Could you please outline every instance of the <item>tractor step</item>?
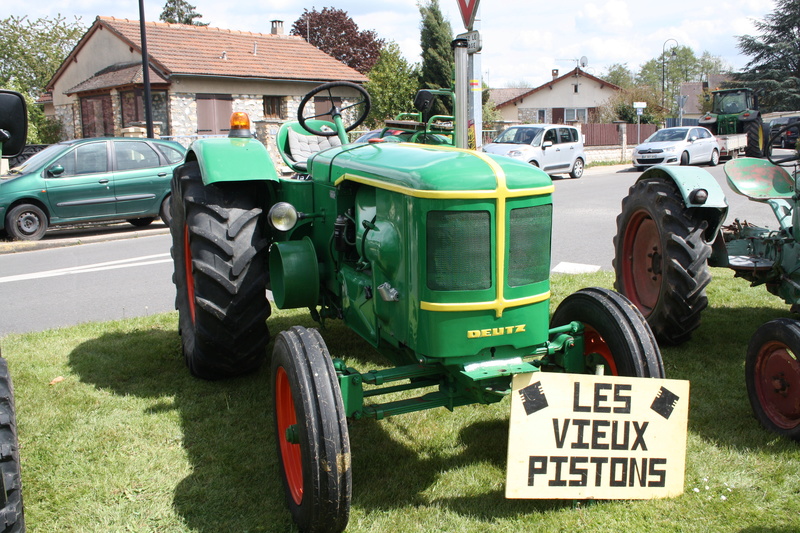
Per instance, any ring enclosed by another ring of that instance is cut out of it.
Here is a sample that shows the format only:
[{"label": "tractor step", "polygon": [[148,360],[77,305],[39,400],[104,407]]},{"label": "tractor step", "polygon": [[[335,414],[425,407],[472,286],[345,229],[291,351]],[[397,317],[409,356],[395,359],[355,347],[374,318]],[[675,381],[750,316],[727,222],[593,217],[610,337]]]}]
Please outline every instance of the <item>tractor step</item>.
[{"label": "tractor step", "polygon": [[742,255],[734,255],[728,257],[729,267],[736,271],[770,271],[773,267],[773,261],[762,257]]}]

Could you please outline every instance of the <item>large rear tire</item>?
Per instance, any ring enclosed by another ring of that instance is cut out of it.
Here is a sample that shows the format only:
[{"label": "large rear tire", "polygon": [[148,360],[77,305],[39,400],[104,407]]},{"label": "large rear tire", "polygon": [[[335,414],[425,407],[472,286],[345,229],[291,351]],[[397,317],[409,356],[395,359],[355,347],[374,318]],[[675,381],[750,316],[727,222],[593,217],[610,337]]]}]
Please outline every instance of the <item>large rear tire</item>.
[{"label": "large rear tire", "polygon": [[745,132],[747,136],[747,143],[745,151],[745,155],[748,157],[760,158],[764,156],[764,149],[766,140],[763,127],[762,119],[760,118],[747,122],[745,126]]},{"label": "large rear tire", "polygon": [[6,360],[0,354],[0,472],[3,482],[2,500],[0,500],[0,533],[16,533],[25,531],[22,494],[22,485],[20,473],[20,461],[13,385],[11,379]]},{"label": "large rear tire", "polygon": [[783,318],[770,321],[758,328],[749,343],[745,367],[745,376],[748,395],[753,410],[761,425],[768,430],[800,442],[800,364],[800,323],[796,320]]},{"label": "large rear tire", "polygon": [[344,408],[337,376],[324,341],[317,330],[295,326],[276,336],[272,362],[273,402],[277,450],[287,505],[295,522],[302,532],[338,533],[344,530],[349,520],[352,481],[349,437]]},{"label": "large rear tire", "polygon": [[584,326],[584,343],[585,369],[586,373],[594,373],[597,365],[604,365],[606,375],[617,375],[622,376],[664,378],[664,369],[660,351],[651,330],[641,313],[623,296],[607,289],[599,288],[585,288],[566,297],[557,308],[551,320],[551,328],[568,324],[573,321],[581,322]]},{"label": "large rear tire", "polygon": [[637,181],[630,189],[628,195],[622,202],[622,211],[617,218],[617,233],[614,238],[615,256],[613,262],[616,275],[614,288],[628,298],[644,315],[659,342],[676,345],[686,341],[700,324],[702,312],[708,305],[705,289],[711,279],[707,261],[711,253],[711,246],[704,238],[707,222],[696,217],[690,209],[686,209],[679,191],[671,180],[652,177]]},{"label": "large rear tire", "polygon": [[271,310],[266,297],[267,262],[267,240],[262,236],[263,228],[259,199],[263,199],[258,184],[247,182],[203,185],[197,162],[190,162],[179,168],[174,175],[172,185],[172,220],[170,225],[174,271],[173,280],[176,286],[176,307],[179,312],[179,325],[185,359],[192,374],[203,379],[216,379],[243,374],[259,368],[266,356],[265,350],[269,337],[266,320]]}]

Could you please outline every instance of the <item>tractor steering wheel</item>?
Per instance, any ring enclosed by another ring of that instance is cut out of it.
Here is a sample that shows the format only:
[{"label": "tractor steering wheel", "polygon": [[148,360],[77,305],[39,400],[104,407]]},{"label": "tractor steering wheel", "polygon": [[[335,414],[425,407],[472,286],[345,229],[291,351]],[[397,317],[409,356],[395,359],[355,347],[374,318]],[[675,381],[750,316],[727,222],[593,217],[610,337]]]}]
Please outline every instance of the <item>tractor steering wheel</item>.
[{"label": "tractor steering wheel", "polygon": [[[298,112],[298,120],[301,126],[310,133],[315,135],[329,137],[338,135],[337,130],[323,131],[314,129],[306,123],[306,120],[329,116],[333,118],[338,116],[341,117],[343,112],[354,107],[361,106],[354,121],[350,125],[346,126],[344,131],[348,132],[352,130],[362,123],[370,111],[371,106],[371,102],[369,94],[363,87],[354,83],[342,81],[331,82],[320,85],[304,96],[299,105]],[[308,116],[303,115],[306,106],[314,96],[322,92],[327,92],[327,96],[331,103],[331,107],[329,111]],[[341,108],[336,105],[332,93],[332,89],[336,87],[345,87],[353,89],[360,93],[361,98],[355,102]]]},{"label": "tractor steering wheel", "polygon": [[779,166],[791,166],[786,164],[788,163],[800,160],[800,153],[793,147],[791,155],[781,157],[773,159],[773,142],[780,138],[782,134],[783,134],[789,130],[796,130],[800,135],[800,123],[796,122],[788,124],[773,134],[767,139],[764,150],[768,160],[772,163]]}]

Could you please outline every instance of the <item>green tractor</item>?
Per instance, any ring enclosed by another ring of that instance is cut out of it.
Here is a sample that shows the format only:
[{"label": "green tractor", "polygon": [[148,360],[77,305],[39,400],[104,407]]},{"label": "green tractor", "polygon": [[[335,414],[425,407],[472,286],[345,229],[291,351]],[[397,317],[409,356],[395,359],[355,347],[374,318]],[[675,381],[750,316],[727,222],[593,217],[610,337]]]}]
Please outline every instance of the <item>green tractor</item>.
[{"label": "green tractor", "polygon": [[[768,140],[765,152],[768,159],[745,158],[728,161],[724,167],[728,184],[734,192],[768,205],[776,217],[777,228],[762,228],[737,219],[724,226],[728,210],[727,200],[717,181],[707,171],[697,168],[656,166],[643,173],[623,200],[614,241],[615,288],[630,299],[644,315],[660,343],[675,345],[687,341],[700,325],[701,314],[708,304],[705,289],[711,280],[709,266],[729,268],[754,286],[763,285],[769,292],[782,298],[796,312],[800,303],[800,203],[797,163],[800,156],[797,152],[777,158],[772,155],[771,144],[784,133],[797,125],[791,124],[774,133]],[[749,400],[758,420],[767,429],[800,442],[800,320],[776,319],[763,325],[755,332],[748,347],[745,371]]]},{"label": "green tractor", "polygon": [[[19,447],[18,443],[14,389],[6,360],[0,355],[0,473],[3,481],[0,490],[0,532],[19,533],[25,531]],[[22,151],[27,140],[27,107],[23,96],[16,92],[0,89],[0,153],[4,159],[18,156]],[[0,208],[0,217],[5,215]]]},{"label": "green tractor", "polygon": [[[298,163],[297,154],[287,154],[298,174],[279,177],[263,145],[234,124],[231,137],[195,141],[173,178],[172,252],[183,353],[192,374],[209,380],[255,371],[266,360],[270,306],[267,289],[278,309],[307,308],[316,321],[340,319],[391,363],[387,369],[360,371],[331,356],[319,330],[296,326],[276,334],[270,363],[274,424],[281,477],[292,518],[302,531],[342,531],[348,522],[352,485],[348,420],[377,419],[429,409],[498,402],[510,393],[513,374],[545,371],[655,377],[665,375],[659,349],[642,315],[625,298],[610,290],[589,287],[566,297],[550,318],[550,253],[553,185],[546,173],[519,161],[452,147],[400,142],[347,143],[345,134],[363,120],[370,106],[369,94],[358,85],[336,81],[316,87],[301,100],[297,123],[286,123],[277,138],[303,136],[293,146],[335,144]],[[307,105],[319,92],[344,102],[323,115],[306,116]],[[281,150],[292,150],[292,142],[279,142]]]},{"label": "green tractor", "polygon": [[722,157],[736,157],[740,155],[758,158],[764,157],[764,151],[769,134],[768,126],[764,124],[759,109],[757,96],[750,88],[738,88],[712,91],[712,110],[699,118],[699,125],[707,128],[717,137]]}]

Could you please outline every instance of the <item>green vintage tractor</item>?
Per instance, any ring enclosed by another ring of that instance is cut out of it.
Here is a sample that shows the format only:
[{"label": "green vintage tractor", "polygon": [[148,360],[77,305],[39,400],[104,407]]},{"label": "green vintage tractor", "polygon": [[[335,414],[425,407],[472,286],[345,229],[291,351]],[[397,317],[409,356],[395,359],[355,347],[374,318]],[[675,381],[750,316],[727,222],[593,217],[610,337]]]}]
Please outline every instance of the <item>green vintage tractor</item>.
[{"label": "green vintage tractor", "polygon": [[[7,363],[0,353],[0,475],[3,481],[0,490],[0,532],[17,533],[25,531],[19,448],[17,430],[14,390]],[[27,110],[25,101],[21,94],[11,91],[0,89],[0,152],[3,158],[12,158],[21,154],[27,139]],[[0,208],[0,217],[5,215]]]},{"label": "green vintage tractor", "polygon": [[708,128],[719,140],[722,155],[730,157],[741,155],[758,158],[763,157],[769,133],[768,126],[764,124],[759,109],[758,100],[754,91],[748,88],[715,90],[711,94],[713,108],[699,119],[699,125]]},{"label": "green vintage tractor", "polygon": [[[697,168],[656,166],[641,175],[622,202],[622,212],[617,218],[614,265],[616,274],[615,288],[630,299],[643,313],[659,341],[674,345],[687,341],[700,324],[701,314],[708,304],[705,289],[711,280],[709,266],[729,268],[754,286],[763,285],[769,292],[782,298],[796,312],[800,303],[800,200],[797,168],[798,152],[778,158],[772,155],[771,144],[794,125],[789,125],[774,133],[765,147],[769,159],[743,158],[729,161],[724,167],[728,184],[734,192],[769,206],[777,219],[777,228],[762,228],[736,219],[724,226],[728,210],[726,198],[717,181],[707,171]],[[756,416],[765,428],[800,442],[800,324],[797,320],[777,319],[761,326],[752,337],[748,350],[745,370],[749,398]]]},{"label": "green vintage tractor", "polygon": [[[269,341],[267,288],[278,309],[306,308],[317,321],[340,319],[388,360],[389,369],[360,371],[331,356],[319,330],[295,326],[276,334],[270,363],[275,434],[283,486],[293,519],[303,531],[342,531],[348,522],[351,493],[351,469],[348,420],[378,419],[435,408],[498,402],[510,393],[512,374],[542,371],[664,377],[658,345],[640,313],[624,298],[609,289],[587,288],[565,298],[551,319],[549,278],[553,183],[543,171],[514,160],[446,146],[393,142],[347,144],[345,133],[361,122],[369,109],[369,95],[358,85],[337,81],[317,87],[301,100],[297,122],[284,125],[295,146],[335,144],[301,162],[290,153],[297,175],[279,177],[263,145],[234,124],[232,137],[196,141],[173,177],[172,251],[183,352],[192,374],[212,380],[254,371],[264,362]],[[309,103],[319,92],[344,103],[325,113],[332,121],[304,114]],[[292,143],[282,142],[281,150],[292,150]]]}]

